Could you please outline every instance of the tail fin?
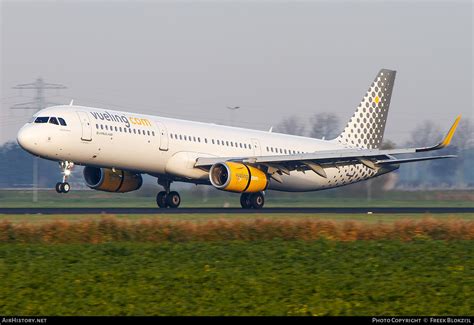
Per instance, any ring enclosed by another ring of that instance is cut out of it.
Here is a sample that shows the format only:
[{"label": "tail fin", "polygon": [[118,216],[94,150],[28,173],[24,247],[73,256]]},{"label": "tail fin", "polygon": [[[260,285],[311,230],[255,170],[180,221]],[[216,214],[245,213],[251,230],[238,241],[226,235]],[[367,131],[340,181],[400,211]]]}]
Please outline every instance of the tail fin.
[{"label": "tail fin", "polygon": [[395,78],[396,71],[381,69],[365,95],[352,117],[347,124],[344,130],[336,139],[340,143],[361,148],[372,149],[378,148],[382,142]]}]

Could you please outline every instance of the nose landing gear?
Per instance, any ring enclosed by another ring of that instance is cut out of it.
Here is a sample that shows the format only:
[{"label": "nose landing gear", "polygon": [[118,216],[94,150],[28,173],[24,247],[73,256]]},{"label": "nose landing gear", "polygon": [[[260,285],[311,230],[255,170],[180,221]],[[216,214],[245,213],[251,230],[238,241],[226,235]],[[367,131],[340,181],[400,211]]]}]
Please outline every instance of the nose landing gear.
[{"label": "nose landing gear", "polygon": [[181,199],[179,193],[175,191],[170,191],[170,189],[171,181],[167,180],[158,180],[158,183],[164,187],[165,191],[160,191],[157,195],[156,199],[157,205],[161,208],[165,208],[169,207],[172,208],[176,208],[180,205]]},{"label": "nose landing gear", "polygon": [[60,161],[59,164],[62,171],[62,182],[58,182],[55,187],[57,193],[67,193],[70,191],[71,187],[69,183],[67,181],[68,178],[71,174],[74,164],[73,162],[65,161]]}]

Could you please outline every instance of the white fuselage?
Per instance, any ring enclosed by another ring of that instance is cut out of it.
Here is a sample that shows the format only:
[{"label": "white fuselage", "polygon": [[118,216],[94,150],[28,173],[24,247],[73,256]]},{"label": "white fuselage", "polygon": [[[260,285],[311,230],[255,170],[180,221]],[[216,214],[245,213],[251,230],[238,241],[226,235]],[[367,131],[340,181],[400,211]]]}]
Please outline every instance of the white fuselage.
[{"label": "white fuselage", "polygon": [[[207,170],[193,167],[198,157],[239,157],[279,155],[288,155],[300,153],[309,153],[325,150],[335,150],[348,148],[337,142],[226,126],[109,110],[70,105],[50,107],[37,113],[35,117],[61,117],[67,122],[66,126],[47,123],[28,123],[19,132],[18,141],[24,149],[43,158],[59,161],[71,161],[75,164],[128,170],[185,182],[209,184],[209,174]],[[328,177],[323,177],[310,171],[291,171],[289,175],[283,174],[281,183],[270,179],[269,189],[288,191],[311,191],[340,186],[363,180],[381,174],[361,164],[324,168]]]}]

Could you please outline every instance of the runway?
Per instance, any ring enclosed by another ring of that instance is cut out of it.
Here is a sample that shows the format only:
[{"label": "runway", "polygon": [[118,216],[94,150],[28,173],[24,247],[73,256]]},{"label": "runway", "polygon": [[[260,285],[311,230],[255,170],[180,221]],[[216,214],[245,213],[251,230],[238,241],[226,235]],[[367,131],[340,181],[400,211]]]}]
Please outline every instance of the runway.
[{"label": "runway", "polygon": [[474,207],[356,207],[352,208],[348,207],[341,208],[335,207],[307,208],[265,208],[258,210],[252,209],[230,208],[180,208],[176,209],[144,208],[115,208],[111,207],[79,208],[28,208],[0,208],[0,214],[33,214],[51,215],[58,214],[62,215],[79,214],[182,214],[280,214],[365,214],[369,213],[380,214],[441,214],[474,213]]}]

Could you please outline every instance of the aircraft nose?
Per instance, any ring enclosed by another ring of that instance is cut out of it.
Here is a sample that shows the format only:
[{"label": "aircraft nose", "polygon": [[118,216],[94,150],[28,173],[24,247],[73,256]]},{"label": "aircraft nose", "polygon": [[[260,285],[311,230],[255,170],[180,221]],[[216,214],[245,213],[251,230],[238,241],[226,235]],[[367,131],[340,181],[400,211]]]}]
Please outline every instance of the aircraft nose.
[{"label": "aircraft nose", "polygon": [[36,141],[35,137],[34,132],[31,127],[27,126],[23,126],[25,127],[21,128],[17,135],[17,141],[20,146],[25,150],[31,152],[35,146],[36,145]]}]

